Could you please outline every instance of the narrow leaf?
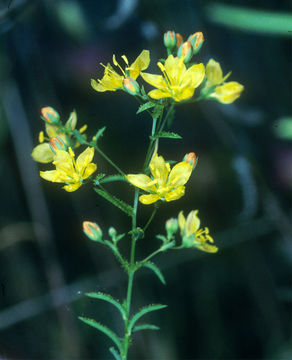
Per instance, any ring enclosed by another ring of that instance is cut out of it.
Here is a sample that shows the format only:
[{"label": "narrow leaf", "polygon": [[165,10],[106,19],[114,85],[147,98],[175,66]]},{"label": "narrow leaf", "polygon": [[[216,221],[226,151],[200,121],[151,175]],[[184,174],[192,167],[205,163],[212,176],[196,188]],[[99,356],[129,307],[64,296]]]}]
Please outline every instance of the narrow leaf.
[{"label": "narrow leaf", "polygon": [[129,331],[131,331],[134,325],[141,317],[150,312],[162,309],[166,307],[167,307],[167,305],[157,304],[153,304],[144,307],[131,318],[129,325]]},{"label": "narrow leaf", "polygon": [[100,182],[100,183],[104,183],[116,181],[123,181],[128,182],[124,176],[118,175],[111,175],[104,177]]},{"label": "narrow leaf", "polygon": [[103,128],[102,126],[102,128],[98,130],[95,136],[95,140],[97,143],[97,141],[103,134],[106,129],[105,125]]},{"label": "narrow leaf", "polygon": [[125,319],[126,315],[125,309],[123,307],[118,300],[114,299],[111,295],[105,294],[101,292],[89,292],[91,293],[86,293],[85,295],[91,298],[93,298],[103,300],[110,303],[116,307],[120,312],[122,315],[123,319]]},{"label": "narrow leaf", "polygon": [[136,325],[133,329],[133,332],[143,330],[157,330],[161,329],[157,326],[150,324],[138,324],[140,325]]},{"label": "narrow leaf", "polygon": [[121,356],[119,355],[114,347],[110,347],[112,348],[109,348],[109,350],[113,355],[115,359],[116,360],[122,360]]},{"label": "narrow leaf", "polygon": [[128,268],[128,262],[123,258],[118,249],[116,245],[107,240],[105,240],[104,243],[106,245],[110,248],[118,260],[127,272]]},{"label": "narrow leaf", "polygon": [[117,335],[112,331],[108,328],[102,324],[92,319],[83,317],[78,317],[80,320],[89,325],[104,333],[106,335],[115,343],[120,351],[121,351],[122,348],[121,343]]},{"label": "narrow leaf", "polygon": [[175,133],[171,132],[166,132],[162,131],[164,132],[160,132],[152,136],[150,136],[150,139],[155,140],[153,139],[160,138],[164,138],[177,139],[181,139],[183,138],[179,135]]},{"label": "narrow leaf", "polygon": [[133,208],[129,205],[127,204],[123,201],[119,199],[105,191],[97,188],[94,188],[94,189],[99,195],[103,197],[117,207],[122,211],[126,213],[128,216],[132,217],[134,213]]},{"label": "narrow leaf", "polygon": [[147,102],[139,106],[138,111],[135,113],[138,114],[146,110],[155,106],[155,103],[154,103],[150,101],[148,102]]},{"label": "narrow leaf", "polygon": [[144,262],[143,266],[148,268],[154,272],[162,283],[165,285],[166,283],[165,279],[159,268],[152,262],[149,261],[145,263]]}]

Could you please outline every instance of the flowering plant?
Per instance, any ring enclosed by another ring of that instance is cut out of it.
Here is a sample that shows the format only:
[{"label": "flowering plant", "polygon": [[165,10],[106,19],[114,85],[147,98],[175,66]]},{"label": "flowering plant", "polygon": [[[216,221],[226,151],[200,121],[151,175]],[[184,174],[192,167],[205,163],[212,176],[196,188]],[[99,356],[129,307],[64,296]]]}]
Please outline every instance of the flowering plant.
[{"label": "flowering plant", "polygon": [[[66,184],[62,187],[67,192],[77,191],[83,184],[90,183],[98,195],[104,198],[131,218],[132,225],[128,233],[119,234],[114,227],[110,227],[107,237],[97,223],[88,220],[83,223],[84,234],[91,240],[103,245],[111,251],[128,276],[128,283],[125,298],[121,301],[101,292],[89,292],[86,296],[108,302],[118,310],[124,324],[124,331],[121,336],[99,322],[87,317],[79,317],[80,320],[107,335],[115,345],[109,349],[116,360],[127,360],[133,332],[144,330],[158,330],[156,325],[140,323],[140,319],[149,312],[165,308],[167,305],[157,304],[147,305],[134,314],[131,307],[133,294],[133,283],[136,272],[143,267],[152,270],[162,283],[166,282],[158,266],[151,261],[155,255],[171,250],[179,250],[185,248],[191,248],[214,254],[218,251],[207,227],[201,228],[197,210],[192,210],[185,219],[182,209],[176,217],[168,219],[165,223],[166,234],[157,234],[157,238],[161,241],[155,251],[138,260],[135,256],[135,251],[138,241],[146,236],[147,230],[158,210],[160,203],[179,200],[186,192],[186,185],[196,167],[198,158],[192,151],[172,166],[159,153],[159,141],[164,138],[175,139],[182,137],[164,128],[170,128],[174,118],[174,108],[179,103],[189,103],[209,99],[228,104],[238,99],[244,87],[236,82],[225,82],[230,73],[224,77],[219,63],[211,58],[206,66],[202,63],[196,63],[194,58],[203,45],[204,39],[202,32],[193,33],[185,43],[181,35],[172,31],[164,33],[164,43],[168,56],[157,63],[162,75],[144,72],[150,64],[150,52],[144,49],[131,65],[126,56],[122,56],[125,66],[121,66],[113,55],[113,65],[119,69],[118,73],[110,64],[104,65],[104,74],[101,80],[92,80],[91,85],[96,92],[115,91],[123,91],[135,97],[140,103],[137,113],[147,111],[152,120],[152,128],[143,166],[138,174],[128,174],[123,170],[100,149],[100,138],[104,133],[105,127],[98,130],[91,139],[86,132],[86,125],[77,131],[77,116],[74,110],[65,124],[61,121],[60,116],[52,107],[44,107],[41,112],[47,138],[42,131],[39,136],[40,144],[35,147],[32,154],[34,160],[43,163],[52,163],[55,169],[40,172],[40,176],[47,181]],[[123,181],[134,187],[133,205],[128,204],[106,189],[104,185],[112,181]],[[118,172],[114,175],[97,173],[97,166],[94,161],[95,154],[103,158]],[[140,201],[142,205],[153,206],[152,214],[144,226],[137,226],[137,216]],[[120,252],[119,242],[128,236],[131,240],[129,259]],[[155,88],[147,92],[141,82],[141,78]],[[84,148],[75,159],[75,150],[82,146]]]}]

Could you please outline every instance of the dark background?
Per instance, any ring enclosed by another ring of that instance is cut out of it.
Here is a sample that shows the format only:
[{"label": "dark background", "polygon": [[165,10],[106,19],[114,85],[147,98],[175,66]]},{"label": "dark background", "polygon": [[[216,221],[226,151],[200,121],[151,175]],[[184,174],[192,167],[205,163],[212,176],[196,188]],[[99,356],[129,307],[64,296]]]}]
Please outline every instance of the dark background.
[{"label": "dark background", "polygon": [[[108,348],[111,344],[105,336],[77,320],[78,315],[93,317],[121,334],[122,325],[117,313],[106,304],[83,297],[85,291],[104,291],[122,299],[125,295],[126,276],[106,249],[89,241],[82,233],[82,220],[96,221],[105,233],[111,224],[121,232],[128,231],[131,221],[85,185],[73,193],[67,193],[58,185],[41,180],[37,172],[50,167],[33,163],[30,154],[44,125],[39,116],[41,107],[49,105],[57,109],[65,121],[76,108],[80,128],[86,122],[91,136],[102,126],[108,127],[101,141],[101,148],[127,172],[137,172],[145,156],[152,120],[145,114],[136,116],[137,104],[133,98],[121,92],[96,93],[90,86],[90,78],[101,78],[103,71],[99,63],[111,61],[113,53],[119,56],[126,54],[132,62],[144,48],[151,51],[151,71],[158,73],[156,62],[164,53],[162,37],[165,30],[174,29],[185,37],[197,31],[204,32],[205,42],[197,60],[206,63],[211,57],[221,63],[224,74],[232,69],[231,79],[242,83],[246,89],[234,104],[224,105],[209,101],[178,107],[173,130],[183,136],[183,140],[161,140],[159,153],[170,159],[180,160],[186,152],[195,151],[199,157],[199,163],[186,189],[186,195],[181,200],[162,206],[146,238],[138,243],[137,255],[141,256],[158,246],[155,234],[164,232],[164,221],[183,209],[185,214],[198,208],[203,226],[208,226],[220,251],[216,254],[207,254],[194,250],[171,252],[156,258],[167,280],[165,288],[147,271],[138,273],[134,289],[133,309],[154,302],[169,304],[167,309],[150,315],[144,320],[159,325],[162,331],[136,333],[130,352],[130,359],[172,360],[182,359],[288,359],[292,357],[291,330],[291,264],[292,254],[291,235],[292,143],[274,135],[280,118],[291,116],[291,39],[289,31],[276,31],[283,25],[282,21],[266,30],[259,30],[267,22],[259,11],[253,28],[236,24],[225,27],[226,13],[215,20],[212,2],[184,0],[111,1],[77,0],[0,0],[0,160],[1,182],[0,242],[0,359],[111,359]],[[220,3],[278,14],[291,12],[291,1],[241,1],[237,0]],[[133,191],[124,185],[111,184],[110,189],[132,203]],[[152,209],[141,205],[137,223],[143,226]],[[98,170],[110,174],[114,171],[97,156]],[[125,255],[128,250],[128,240],[123,240]]]}]

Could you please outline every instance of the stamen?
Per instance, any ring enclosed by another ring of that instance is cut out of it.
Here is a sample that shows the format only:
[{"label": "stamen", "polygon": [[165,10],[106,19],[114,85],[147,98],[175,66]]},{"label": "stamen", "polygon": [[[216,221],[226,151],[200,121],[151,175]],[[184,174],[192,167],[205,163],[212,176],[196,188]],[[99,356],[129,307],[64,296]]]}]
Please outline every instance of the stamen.
[{"label": "stamen", "polygon": [[127,57],[124,55],[120,57],[124,60],[124,61],[129,68],[129,63]]},{"label": "stamen", "polygon": [[116,60],[115,55],[113,55],[113,61],[114,65],[118,67],[121,71],[124,76],[126,76],[126,75],[123,69]]},{"label": "stamen", "polygon": [[159,67],[163,74],[165,78],[166,82],[169,88],[170,86],[171,88],[171,82],[165,70],[165,68],[163,64],[159,62],[157,64],[158,68]]}]

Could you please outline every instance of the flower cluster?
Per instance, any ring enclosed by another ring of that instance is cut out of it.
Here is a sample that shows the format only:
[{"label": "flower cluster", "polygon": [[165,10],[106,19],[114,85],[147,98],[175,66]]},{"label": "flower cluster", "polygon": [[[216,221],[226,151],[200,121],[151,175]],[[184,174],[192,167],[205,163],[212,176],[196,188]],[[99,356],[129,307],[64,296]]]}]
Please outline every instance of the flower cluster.
[{"label": "flower cluster", "polygon": [[[202,63],[189,63],[192,59],[200,50],[204,41],[204,37],[202,32],[198,32],[191,34],[185,42],[180,34],[173,31],[167,31],[164,35],[164,44],[167,49],[168,58],[160,60],[157,64],[163,75],[159,75],[143,72],[148,68],[150,61],[150,55],[148,50],[143,50],[134,63],[130,65],[126,56],[121,56],[126,65],[125,70],[121,67],[113,56],[113,64],[120,69],[122,75],[117,73],[110,64],[103,65],[105,69],[103,78],[97,81],[92,78],[91,85],[98,92],[123,90],[132,95],[139,96],[144,100],[151,99],[158,100],[169,99],[175,102],[187,101],[192,100],[196,88],[202,85],[199,97],[201,99],[213,99],[225,104],[231,103],[239,97],[244,88],[240,83],[233,81],[229,82],[225,82],[230,73],[227,76],[223,77],[220,64],[211,58],[206,66]],[[136,80],[140,74],[144,81],[155,88],[149,91],[147,96],[140,91],[141,87]]]}]

